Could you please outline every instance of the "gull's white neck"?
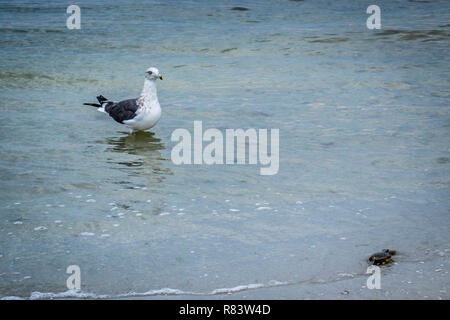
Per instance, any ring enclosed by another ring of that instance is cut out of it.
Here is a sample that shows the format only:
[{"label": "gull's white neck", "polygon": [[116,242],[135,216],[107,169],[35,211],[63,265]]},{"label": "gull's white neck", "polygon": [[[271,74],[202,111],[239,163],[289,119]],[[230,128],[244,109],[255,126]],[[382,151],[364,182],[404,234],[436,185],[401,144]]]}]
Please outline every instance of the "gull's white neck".
[{"label": "gull's white neck", "polygon": [[149,109],[153,107],[159,107],[159,105],[155,80],[153,80],[145,79],[143,88],[141,93],[138,99],[138,102],[141,108],[145,109]]}]

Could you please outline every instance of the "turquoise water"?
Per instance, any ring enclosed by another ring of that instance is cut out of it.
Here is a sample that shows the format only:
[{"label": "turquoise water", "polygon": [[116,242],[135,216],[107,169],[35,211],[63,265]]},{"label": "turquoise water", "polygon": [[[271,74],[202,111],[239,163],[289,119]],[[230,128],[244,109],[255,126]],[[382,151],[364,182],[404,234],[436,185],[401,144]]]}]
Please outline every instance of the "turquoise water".
[{"label": "turquoise water", "polygon": [[[368,1],[304,1],[112,1],[77,1],[81,9],[81,30],[66,29],[66,3],[41,1],[0,1],[0,180],[0,296],[53,298],[66,291],[67,265],[80,265],[82,290],[90,298],[135,296],[139,292],[145,297],[214,297],[259,298],[441,298],[448,299],[450,142],[449,89],[450,2],[446,1],[376,1],[381,8],[382,30],[366,29]],[[174,165],[171,160],[171,132],[180,127],[193,132],[194,120],[202,120],[204,129],[276,128],[280,130],[280,170],[275,176],[261,176],[256,165]],[[151,132],[129,134],[127,129],[82,102],[92,102],[99,93],[115,101],[137,96],[142,88],[144,71],[151,66],[158,67],[165,79],[157,84],[163,115]],[[383,248],[394,248],[400,251],[395,264],[383,270],[383,290],[364,289],[367,256]],[[250,10],[230,10],[238,5]]]}]

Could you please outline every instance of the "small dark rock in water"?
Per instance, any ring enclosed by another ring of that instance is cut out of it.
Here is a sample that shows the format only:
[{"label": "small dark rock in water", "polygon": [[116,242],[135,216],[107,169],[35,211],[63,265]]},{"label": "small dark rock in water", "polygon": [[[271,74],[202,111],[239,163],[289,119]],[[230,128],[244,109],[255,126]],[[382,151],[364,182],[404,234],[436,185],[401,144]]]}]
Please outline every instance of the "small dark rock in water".
[{"label": "small dark rock in water", "polygon": [[221,53],[225,53],[230,51],[237,50],[237,48],[227,48],[229,49],[225,49],[221,51]]},{"label": "small dark rock in water", "polygon": [[232,8],[231,9],[231,10],[238,11],[247,11],[251,9],[244,7],[234,7]]},{"label": "small dark rock in water", "polygon": [[343,295],[348,295],[350,292],[348,290],[344,290],[340,293]]},{"label": "small dark rock in water", "polygon": [[396,254],[396,250],[388,249],[384,249],[380,252],[376,253],[369,257],[368,262],[373,264],[374,265],[382,265],[393,262],[392,261],[392,256]]}]

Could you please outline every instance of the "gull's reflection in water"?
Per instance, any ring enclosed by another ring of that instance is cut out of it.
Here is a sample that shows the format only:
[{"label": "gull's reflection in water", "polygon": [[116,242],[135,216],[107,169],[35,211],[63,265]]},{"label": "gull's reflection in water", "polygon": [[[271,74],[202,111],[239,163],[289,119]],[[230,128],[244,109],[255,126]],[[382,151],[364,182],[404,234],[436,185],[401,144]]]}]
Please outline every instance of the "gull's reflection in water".
[{"label": "gull's reflection in water", "polygon": [[106,142],[109,145],[107,151],[122,153],[123,155],[108,159],[118,165],[119,165],[119,169],[126,171],[129,176],[144,177],[148,177],[149,181],[145,184],[154,182],[159,183],[165,179],[163,175],[172,174],[169,168],[164,168],[163,162],[168,160],[163,158],[160,151],[166,148],[159,138],[155,137],[153,132],[138,131],[130,134],[124,132],[124,136],[107,138]]},{"label": "gull's reflection in water", "polygon": [[[119,184],[122,190],[129,190],[133,193],[120,192],[123,201],[115,200],[120,204],[139,209],[138,203],[145,204],[141,209],[148,212],[148,210],[154,214],[160,214],[166,206],[164,187],[163,183],[167,175],[173,175],[172,171],[166,167],[165,162],[169,160],[163,158],[161,152],[165,147],[160,138],[155,137],[154,133],[141,131],[132,133],[121,132],[124,136],[116,137],[111,137],[106,139],[107,147],[106,151],[110,153],[108,159],[109,163],[113,165],[113,169],[119,170],[120,174],[111,178],[114,184]],[[136,188],[143,192],[135,192]]]}]

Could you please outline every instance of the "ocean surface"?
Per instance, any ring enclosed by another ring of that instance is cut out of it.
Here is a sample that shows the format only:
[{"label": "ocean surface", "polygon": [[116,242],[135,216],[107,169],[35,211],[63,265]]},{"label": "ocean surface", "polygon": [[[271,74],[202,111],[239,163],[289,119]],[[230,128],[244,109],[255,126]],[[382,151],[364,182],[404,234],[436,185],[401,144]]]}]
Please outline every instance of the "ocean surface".
[{"label": "ocean surface", "polygon": [[[76,1],[81,9],[81,30],[66,28],[68,2],[54,1],[0,1],[0,298],[198,298],[377,299],[390,298],[449,299],[450,239],[450,89],[450,1],[170,1]],[[171,160],[171,134],[177,127],[193,131],[194,120],[202,121],[204,129],[280,129],[279,173],[262,177],[259,165],[175,165]],[[115,101],[139,96],[145,69],[156,65],[165,77],[157,86],[163,116],[151,132],[129,133],[128,129],[82,102],[94,102],[98,93]],[[381,268],[381,289],[368,290],[367,257],[384,248],[396,249],[395,263]],[[81,268],[81,291],[68,291],[66,268],[72,264]],[[373,3],[381,8],[381,30],[368,30],[366,8]]]}]

